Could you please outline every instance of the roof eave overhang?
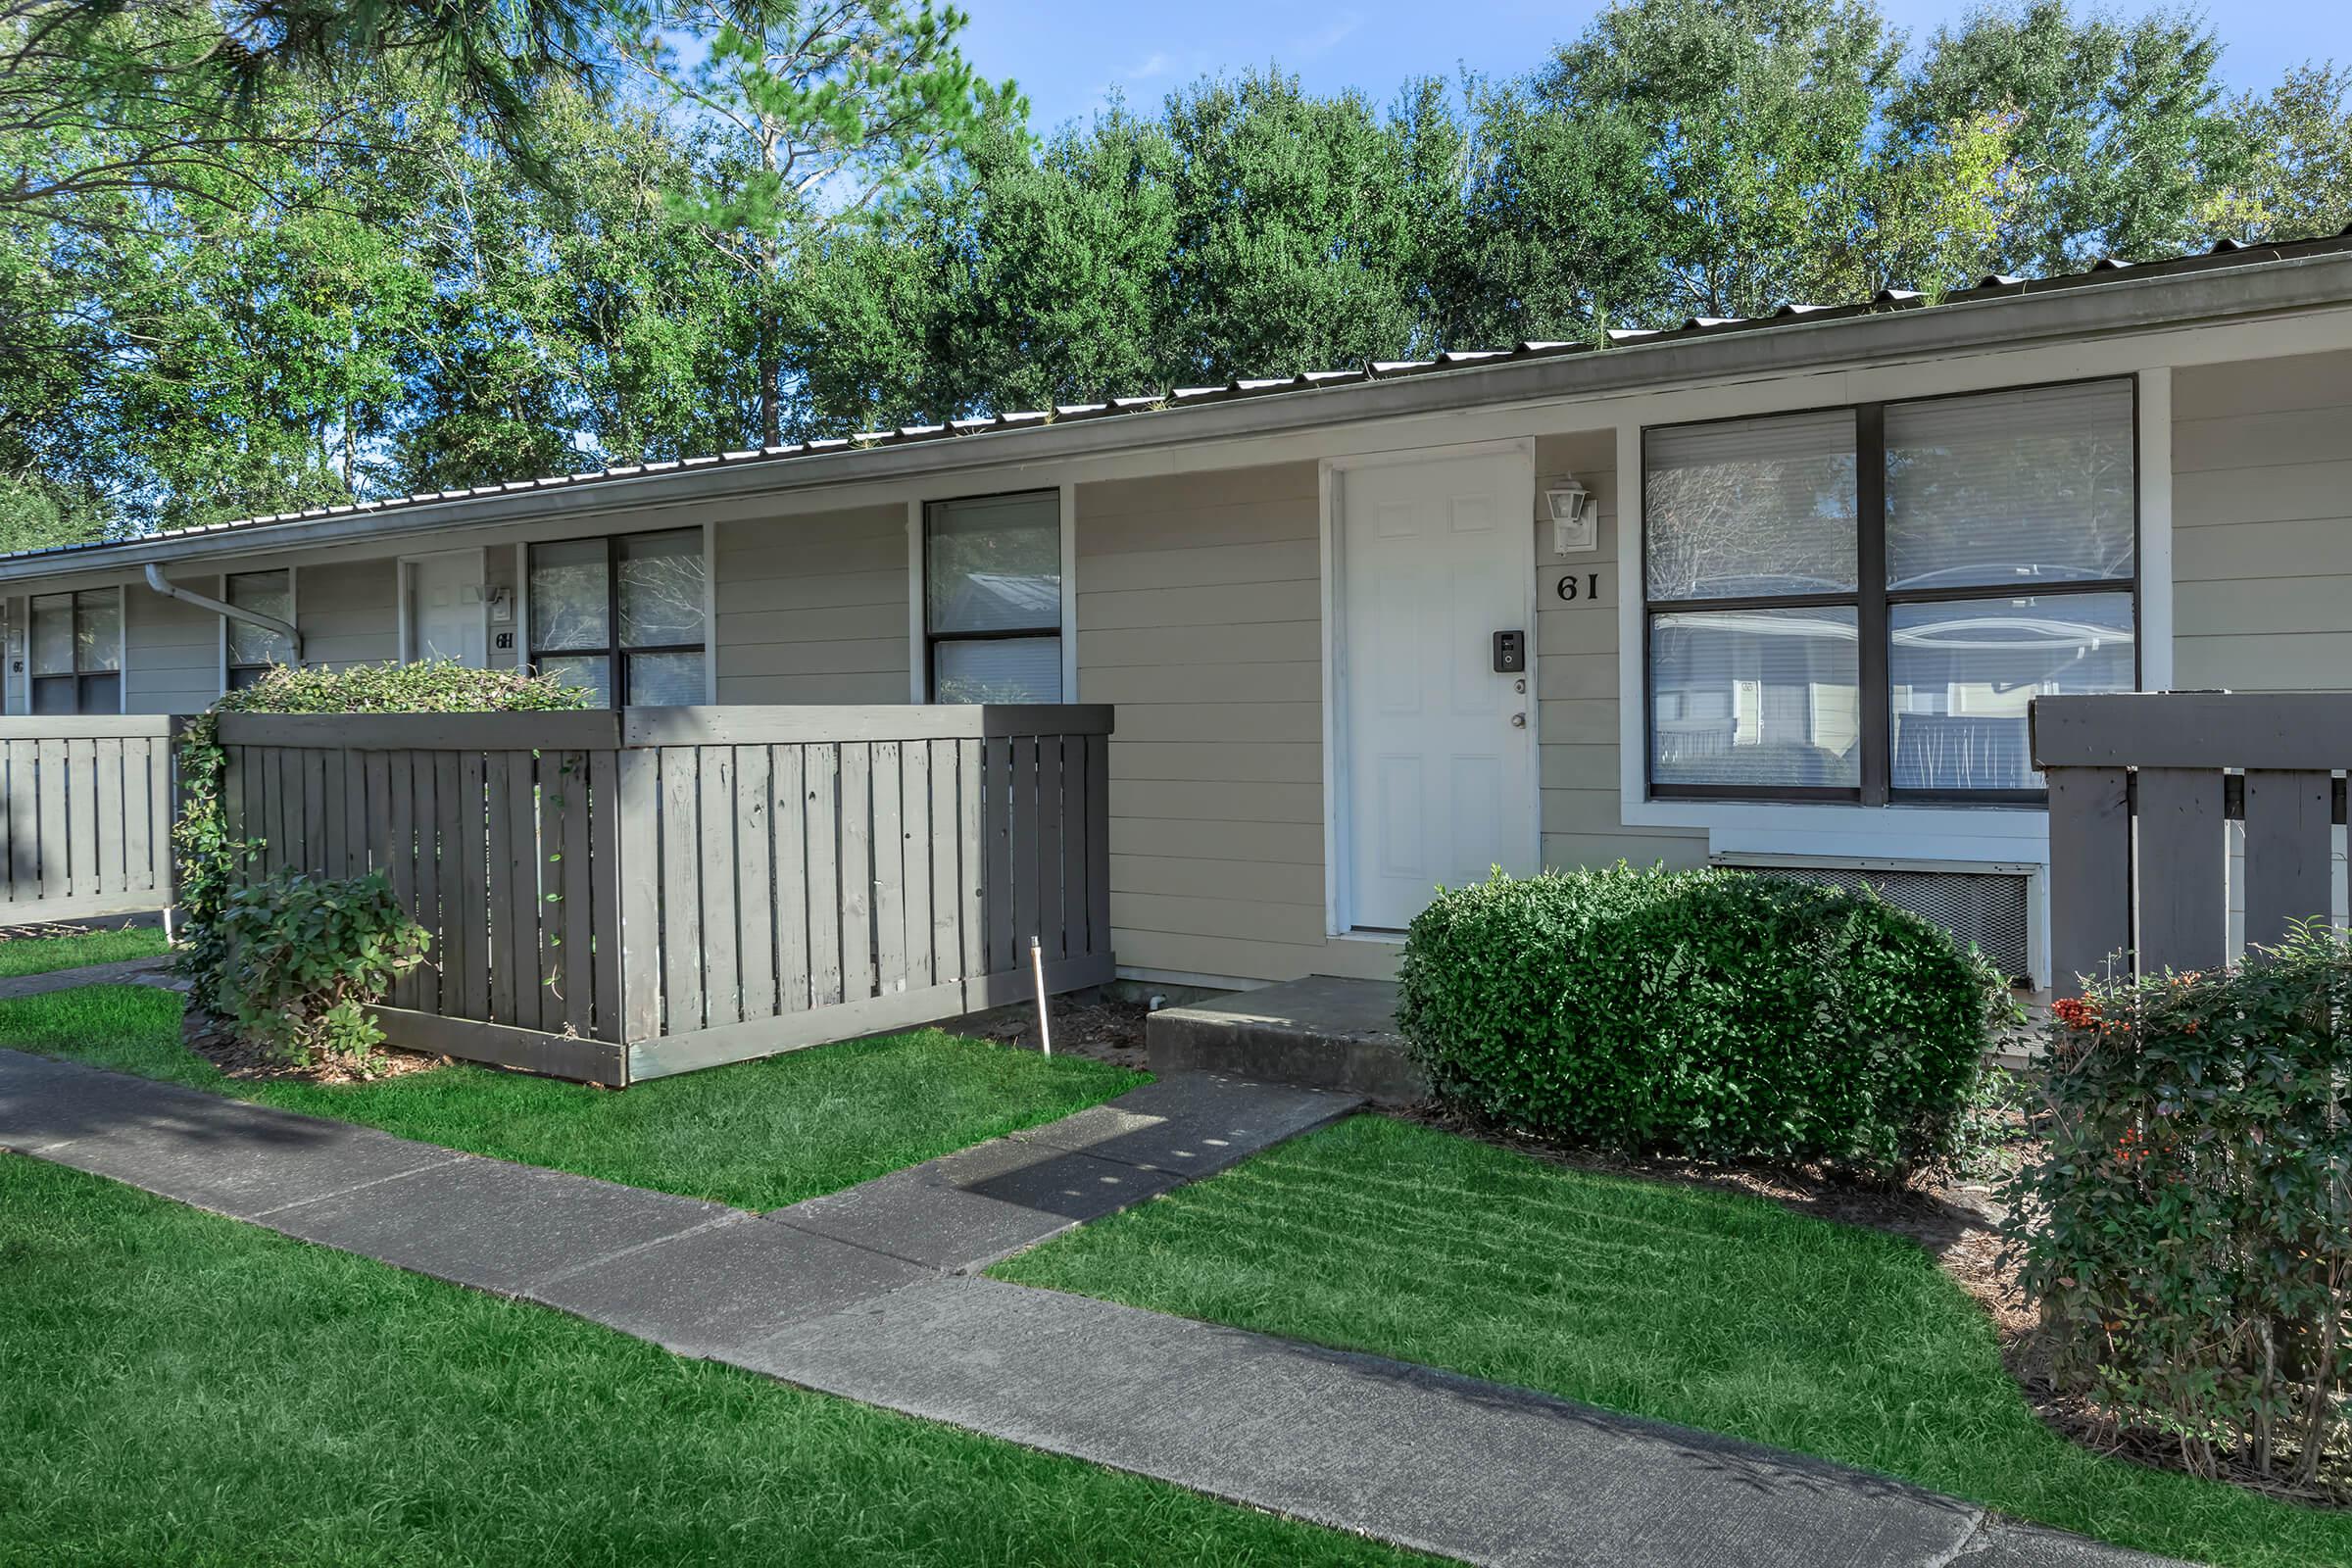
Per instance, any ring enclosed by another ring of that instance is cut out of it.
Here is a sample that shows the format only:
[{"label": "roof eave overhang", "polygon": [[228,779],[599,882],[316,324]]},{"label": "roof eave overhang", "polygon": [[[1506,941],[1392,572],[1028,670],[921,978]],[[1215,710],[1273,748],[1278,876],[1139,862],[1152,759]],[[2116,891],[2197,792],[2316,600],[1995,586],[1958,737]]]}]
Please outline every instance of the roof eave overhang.
[{"label": "roof eave overhang", "polygon": [[1461,368],[1185,407],[757,462],[683,467],[653,474],[566,482],[428,502],[0,560],[0,582],[358,541],[384,542],[450,528],[524,523],[553,516],[1065,462],[1115,453],[1290,433],[1454,411],[1605,397],[1710,381],[1753,378],[2260,318],[2352,304],[2352,254],[2339,253],[2074,286],[1871,314],[1685,334],[1611,349]]}]

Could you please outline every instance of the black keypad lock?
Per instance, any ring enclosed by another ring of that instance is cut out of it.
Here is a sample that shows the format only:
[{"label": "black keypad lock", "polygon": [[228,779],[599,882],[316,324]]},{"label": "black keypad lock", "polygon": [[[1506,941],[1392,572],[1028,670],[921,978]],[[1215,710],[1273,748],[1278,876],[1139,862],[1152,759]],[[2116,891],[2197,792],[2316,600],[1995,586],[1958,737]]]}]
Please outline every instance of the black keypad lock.
[{"label": "black keypad lock", "polygon": [[1495,672],[1510,674],[1523,673],[1526,667],[1525,632],[1520,629],[1494,632],[1493,643],[1493,667]]}]

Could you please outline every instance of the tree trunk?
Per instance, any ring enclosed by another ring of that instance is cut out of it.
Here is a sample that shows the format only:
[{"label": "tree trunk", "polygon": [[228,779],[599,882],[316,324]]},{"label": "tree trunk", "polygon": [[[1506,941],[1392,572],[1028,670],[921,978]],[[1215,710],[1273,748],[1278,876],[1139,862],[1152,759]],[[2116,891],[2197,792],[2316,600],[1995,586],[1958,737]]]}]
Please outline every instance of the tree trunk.
[{"label": "tree trunk", "polygon": [[779,358],[768,350],[763,331],[759,360],[759,392],[760,407],[762,444],[770,447],[781,444],[781,369]]}]

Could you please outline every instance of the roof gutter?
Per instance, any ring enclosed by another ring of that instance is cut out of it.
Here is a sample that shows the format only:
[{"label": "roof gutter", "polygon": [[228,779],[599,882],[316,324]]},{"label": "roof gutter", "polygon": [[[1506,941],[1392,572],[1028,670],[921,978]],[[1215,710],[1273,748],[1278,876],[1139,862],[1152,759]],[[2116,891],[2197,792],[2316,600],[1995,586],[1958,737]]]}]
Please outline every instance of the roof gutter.
[{"label": "roof gutter", "polygon": [[266,613],[234,606],[172,583],[161,564],[151,563],[144,565],[145,584],[155,593],[220,616],[258,626],[289,638],[295,664],[303,660],[303,641],[299,629],[291,622]]},{"label": "roof gutter", "polygon": [[2352,305],[2352,254],[2338,252],[2153,275],[2097,272],[2078,285],[1856,316],[1793,318],[1784,323],[1687,333],[1592,352],[1438,369],[1396,377],[904,443],[752,461],[692,460],[644,472],[522,482],[497,491],[360,506],[319,516],[212,528],[0,559],[0,582],[173,560],[212,558],[360,540],[384,541],[455,526],[519,523],[537,518],[967,471],[1014,469],[1135,449],[1164,448],[1456,411],[1603,398],[1679,386],[2250,318]]}]

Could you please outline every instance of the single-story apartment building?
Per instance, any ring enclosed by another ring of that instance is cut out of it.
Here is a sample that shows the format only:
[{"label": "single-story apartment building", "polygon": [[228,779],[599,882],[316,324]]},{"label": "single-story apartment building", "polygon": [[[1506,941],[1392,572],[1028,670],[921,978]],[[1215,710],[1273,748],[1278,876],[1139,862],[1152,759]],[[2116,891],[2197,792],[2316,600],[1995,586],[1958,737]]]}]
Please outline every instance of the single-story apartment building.
[{"label": "single-story apartment building", "polygon": [[2047,980],[2047,820],[2026,745],[2026,703],[2036,694],[2140,689],[2325,690],[2352,687],[2352,229],[2343,235],[2030,280],[1998,276],[1936,301],[1907,294],[1648,333],[1270,379],[312,512],[0,558],[8,713],[195,711],[277,660],[330,665],[435,656],[553,671],[618,705],[1070,701],[1110,704],[1111,921],[1123,975],[1205,987],[1394,971],[1401,931],[1438,884],[1545,866],[1730,862],[1880,884]]}]

